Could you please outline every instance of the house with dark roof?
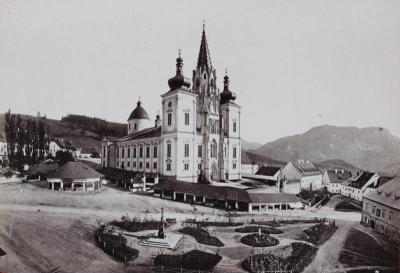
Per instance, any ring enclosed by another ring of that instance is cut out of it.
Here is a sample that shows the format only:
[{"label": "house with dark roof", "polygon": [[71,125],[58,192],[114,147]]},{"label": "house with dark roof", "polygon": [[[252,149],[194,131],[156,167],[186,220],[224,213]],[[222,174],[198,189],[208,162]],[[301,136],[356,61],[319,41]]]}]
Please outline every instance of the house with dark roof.
[{"label": "house with dark roof", "polygon": [[46,175],[49,190],[61,190],[82,191],[93,191],[100,190],[101,186],[100,179],[105,176],[86,164],[82,162],[76,161],[72,161],[58,167],[58,168]]},{"label": "house with dark roof", "polygon": [[359,172],[353,177],[342,183],[341,194],[345,196],[347,196],[355,200],[362,201],[362,197],[365,192],[366,192],[368,187],[373,184],[376,183],[379,178],[379,174],[366,171],[363,171]]},{"label": "house with dark roof", "polygon": [[282,188],[284,192],[295,194],[299,193],[303,189],[312,190],[316,190],[322,188],[322,172],[309,160],[300,159],[296,161],[290,161],[283,167],[282,172],[283,180],[284,180]]},{"label": "house with dark roof", "polygon": [[384,179],[370,187],[371,190],[367,193],[363,195],[363,205],[361,222],[365,225],[370,227],[380,233],[383,234],[390,239],[400,243],[400,177],[395,177],[389,180]]},{"label": "house with dark roof", "polygon": [[337,194],[341,194],[342,190],[343,183],[345,182],[352,177],[352,173],[349,171],[343,169],[339,170],[337,169],[333,169],[335,170],[325,170],[322,177],[322,185],[327,188],[327,190],[331,193]]},{"label": "house with dark roof", "polygon": [[264,165],[266,166],[261,166],[255,174],[251,178],[264,181],[267,185],[274,186],[278,186],[278,182],[282,177],[282,172],[280,167],[276,166],[272,166]]},{"label": "house with dark roof", "polygon": [[265,213],[277,211],[286,211],[299,209],[303,209],[304,206],[299,198],[293,194],[283,193],[250,192],[246,190],[228,186],[220,186],[195,183],[188,183],[180,181],[168,180],[163,180],[154,186],[154,195],[159,197],[176,201],[184,202],[224,209],[242,211],[246,211],[252,213]]}]

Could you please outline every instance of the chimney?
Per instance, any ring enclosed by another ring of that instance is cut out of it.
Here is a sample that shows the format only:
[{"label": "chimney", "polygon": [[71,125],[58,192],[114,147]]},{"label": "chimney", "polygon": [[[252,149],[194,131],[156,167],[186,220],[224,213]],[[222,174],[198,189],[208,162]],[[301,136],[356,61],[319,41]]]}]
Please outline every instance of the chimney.
[{"label": "chimney", "polygon": [[335,174],[339,173],[338,172],[337,168],[336,170],[335,168]]},{"label": "chimney", "polygon": [[344,174],[344,169],[341,170],[342,174]]},{"label": "chimney", "polygon": [[161,126],[161,121],[160,116],[158,113],[156,116],[155,123],[155,127],[157,127]]}]

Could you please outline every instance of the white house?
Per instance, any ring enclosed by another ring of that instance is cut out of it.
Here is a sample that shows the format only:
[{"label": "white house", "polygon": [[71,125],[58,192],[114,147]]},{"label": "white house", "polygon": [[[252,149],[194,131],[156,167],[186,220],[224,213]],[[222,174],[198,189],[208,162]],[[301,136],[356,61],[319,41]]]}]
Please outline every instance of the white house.
[{"label": "white house", "polygon": [[242,161],[241,166],[241,172],[242,176],[252,175],[256,174],[256,173],[258,170],[259,169],[258,164],[248,163],[243,163]]},{"label": "white house", "polygon": [[176,61],[176,75],[168,80],[169,89],[161,95],[161,115],[156,116],[155,123],[151,124],[148,114],[139,101],[129,117],[127,123],[127,135],[118,139],[103,139],[101,155],[103,167],[109,167],[144,173],[148,176],[161,176],[187,182],[237,180],[241,179],[241,108],[235,101],[237,95],[230,90],[228,75],[224,77],[223,92],[218,91],[216,79],[216,71],[212,65],[206,38],[205,30],[203,29],[199,55],[196,67],[193,72],[192,82],[184,76],[182,71],[183,61],[180,54]]},{"label": "white house", "polygon": [[322,173],[313,163],[308,160],[299,159],[297,162],[288,162],[282,170],[282,174],[284,182],[283,189],[284,192],[295,194],[299,193],[302,189],[313,190],[322,189]]},{"label": "white house", "polygon": [[8,156],[7,147],[7,143],[5,139],[0,134],[0,167],[3,163],[4,162],[8,162]]},{"label": "white house", "polygon": [[361,222],[389,238],[400,243],[400,177],[396,177],[376,188],[375,188],[363,196],[363,206]]},{"label": "white house", "polygon": [[343,169],[340,170],[336,169],[334,170],[325,170],[322,177],[322,183],[323,187],[327,187],[327,190],[331,193],[337,194],[341,194],[342,192],[343,183],[345,182],[352,177],[352,176],[351,172]]},{"label": "white house", "polygon": [[80,155],[80,150],[73,146],[71,142],[67,140],[66,142],[64,139],[56,139],[58,138],[51,140],[49,144],[49,154],[51,154],[54,158],[56,155],[57,151],[69,151],[74,157],[78,157],[79,153]]}]

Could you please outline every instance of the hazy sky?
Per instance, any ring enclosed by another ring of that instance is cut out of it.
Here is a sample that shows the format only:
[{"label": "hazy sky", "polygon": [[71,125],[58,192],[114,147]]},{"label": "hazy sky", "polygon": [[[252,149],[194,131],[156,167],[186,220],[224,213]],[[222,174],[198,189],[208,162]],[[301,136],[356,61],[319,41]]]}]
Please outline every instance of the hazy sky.
[{"label": "hazy sky", "polygon": [[393,134],[400,136],[400,0],[342,0],[204,1],[131,1],[70,0],[60,1],[10,1],[0,0],[0,111],[4,112],[11,107],[12,112],[34,114],[38,111],[52,118],[60,118],[68,113],[83,114],[125,123],[139,96],[152,119],[161,107],[161,94],[168,90],[167,80],[174,75],[178,48],[183,48],[184,72],[189,78],[196,63],[199,50],[203,19],[205,19],[207,36],[213,64],[217,71],[220,89],[225,68],[228,67],[232,90],[238,93],[237,103],[242,106],[242,135],[245,140],[264,142],[285,136],[304,132],[314,126],[325,124],[344,126],[380,126],[388,128]]}]

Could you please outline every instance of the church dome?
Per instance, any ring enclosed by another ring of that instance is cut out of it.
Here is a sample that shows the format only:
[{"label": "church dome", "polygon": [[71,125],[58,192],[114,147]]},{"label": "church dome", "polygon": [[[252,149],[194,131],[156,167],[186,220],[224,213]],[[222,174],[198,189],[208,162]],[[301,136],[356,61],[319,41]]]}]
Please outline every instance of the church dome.
[{"label": "church dome", "polygon": [[180,53],[179,52],[179,56],[176,60],[177,62],[176,66],[177,68],[176,75],[172,78],[168,80],[168,84],[170,88],[171,91],[183,87],[190,88],[190,79],[184,77],[182,72],[183,60],[180,55]]},{"label": "church dome", "polygon": [[137,103],[137,107],[132,111],[128,119],[128,121],[134,119],[145,119],[149,120],[149,117],[145,109],[141,106],[141,102],[139,100]]}]

